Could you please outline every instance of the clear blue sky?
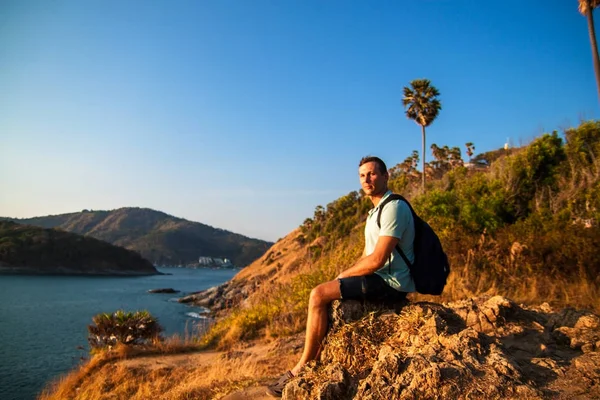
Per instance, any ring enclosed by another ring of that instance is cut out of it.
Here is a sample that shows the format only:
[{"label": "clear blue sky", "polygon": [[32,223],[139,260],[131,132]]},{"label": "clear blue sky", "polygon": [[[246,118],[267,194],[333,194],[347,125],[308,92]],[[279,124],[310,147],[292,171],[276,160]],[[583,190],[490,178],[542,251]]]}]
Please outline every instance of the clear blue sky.
[{"label": "clear blue sky", "polygon": [[420,128],[405,117],[401,102],[402,88],[415,78],[428,78],[440,91],[443,110],[428,130],[427,148],[431,143],[462,147],[471,140],[479,153],[501,147],[509,137],[514,145],[525,144],[541,133],[577,125],[583,119],[598,119],[599,109],[585,18],[577,12],[577,0],[511,0],[492,2],[457,0],[381,1],[241,0],[109,1],[0,0],[0,216],[27,217],[73,212],[85,209],[105,210],[128,206],[150,207],[180,217],[267,240],[278,240],[313,214],[314,209],[358,188],[357,163],[366,154],[381,156],[390,168],[421,147]]}]

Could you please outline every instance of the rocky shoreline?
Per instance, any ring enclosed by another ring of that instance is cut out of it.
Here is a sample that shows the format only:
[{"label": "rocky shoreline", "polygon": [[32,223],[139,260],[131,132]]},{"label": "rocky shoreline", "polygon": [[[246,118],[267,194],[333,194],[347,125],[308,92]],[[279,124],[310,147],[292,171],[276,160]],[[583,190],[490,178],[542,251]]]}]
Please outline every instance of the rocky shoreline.
[{"label": "rocky shoreline", "polygon": [[217,316],[229,308],[242,302],[249,294],[248,287],[238,282],[229,281],[223,284],[179,298],[177,302],[205,308],[209,309],[211,316]]}]

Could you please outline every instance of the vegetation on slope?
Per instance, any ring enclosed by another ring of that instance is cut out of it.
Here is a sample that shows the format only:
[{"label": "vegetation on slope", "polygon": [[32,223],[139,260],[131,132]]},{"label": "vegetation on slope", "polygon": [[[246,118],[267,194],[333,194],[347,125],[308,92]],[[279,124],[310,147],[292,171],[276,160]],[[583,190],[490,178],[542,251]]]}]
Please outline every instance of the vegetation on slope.
[{"label": "vegetation on slope", "polygon": [[242,267],[247,265],[263,254],[272,243],[255,239],[199,223],[177,218],[161,212],[145,208],[123,208],[110,211],[93,211],[85,210],[81,212],[24,219],[11,219],[15,222],[50,228],[56,228],[102,240],[138,252],[145,258],[158,265],[188,264],[197,261],[199,256],[230,258],[235,265]]},{"label": "vegetation on slope", "polygon": [[[169,338],[165,342],[161,342],[148,349],[119,345],[111,352],[104,351],[94,354],[89,361],[49,385],[40,395],[38,400],[64,400],[71,399],[104,400],[124,399],[131,400],[146,400],[150,399],[165,400],[206,400],[219,399],[231,392],[260,383],[265,386],[274,375],[280,372],[282,365],[290,364],[297,355],[293,354],[292,345],[279,342],[244,351],[218,352],[197,352],[197,345],[178,338]],[[265,391],[264,387],[254,392],[257,396],[240,396],[234,398],[249,399],[264,399]]]},{"label": "vegetation on slope", "polygon": [[[420,172],[416,170],[415,153],[402,163],[391,168],[390,187],[409,198],[417,211],[438,232],[451,261],[452,270],[446,290],[440,300],[453,300],[480,294],[499,294],[525,303],[546,301],[557,307],[569,305],[600,311],[599,291],[600,283],[600,181],[600,122],[591,121],[564,132],[564,139],[558,133],[544,134],[524,148],[494,151],[479,157],[478,162],[489,167],[469,169],[448,152],[438,152],[438,157],[426,166],[426,173],[439,179],[429,180],[426,195],[419,195]],[[276,259],[260,259],[245,272],[262,271],[253,278],[250,294],[210,331],[204,339],[206,345],[218,345],[224,349],[237,341],[265,335],[278,336],[301,331],[305,323],[308,294],[316,283],[331,279],[357,259],[363,248],[362,229],[370,203],[360,192],[352,192],[323,207],[317,206],[313,217],[306,220],[293,240],[302,244],[305,252],[290,264],[279,263],[268,273],[259,269]],[[277,244],[267,255],[275,253]],[[425,297],[412,294],[413,299]]]},{"label": "vegetation on slope", "polygon": [[112,313],[101,313],[96,315],[92,318],[93,324],[88,325],[88,342],[92,350],[111,349],[118,345],[140,346],[150,342],[156,342],[161,340],[160,334],[163,330],[162,326],[158,323],[158,319],[145,310],[139,310],[134,312],[121,310],[118,310]]},{"label": "vegetation on slope", "polygon": [[0,221],[0,265],[3,269],[16,272],[39,273],[98,274],[154,274],[158,273],[151,263],[141,257],[138,253],[118,247],[96,239],[54,229],[45,229],[37,227],[17,224],[9,221]]}]

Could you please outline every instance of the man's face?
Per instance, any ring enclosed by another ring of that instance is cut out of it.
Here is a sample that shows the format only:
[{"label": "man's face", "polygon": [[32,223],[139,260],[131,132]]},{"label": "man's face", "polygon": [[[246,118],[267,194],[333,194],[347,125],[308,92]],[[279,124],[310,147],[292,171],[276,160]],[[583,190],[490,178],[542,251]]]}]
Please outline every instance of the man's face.
[{"label": "man's face", "polygon": [[383,195],[387,190],[387,186],[388,178],[387,171],[384,173],[380,171],[377,162],[368,162],[359,167],[359,177],[362,188],[366,195],[371,196],[375,195],[376,196]]}]

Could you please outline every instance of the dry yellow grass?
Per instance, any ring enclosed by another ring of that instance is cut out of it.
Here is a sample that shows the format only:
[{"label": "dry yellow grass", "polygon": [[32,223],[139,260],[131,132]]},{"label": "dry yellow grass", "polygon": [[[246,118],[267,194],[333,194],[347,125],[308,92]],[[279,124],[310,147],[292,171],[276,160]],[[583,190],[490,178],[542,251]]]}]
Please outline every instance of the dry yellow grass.
[{"label": "dry yellow grass", "polygon": [[[121,348],[114,352],[97,354],[86,364],[54,383],[42,393],[38,400],[66,400],[70,399],[101,400],[138,400],[157,399],[161,400],[216,399],[249,386],[263,385],[280,373],[282,369],[291,367],[298,356],[297,352],[285,345],[277,342],[265,343],[260,342],[248,347],[227,352],[201,352],[189,353],[190,348],[186,345],[177,350],[175,345],[171,344],[169,353],[160,353],[155,349],[151,351],[125,350]],[[180,350],[187,354],[176,354]]]},{"label": "dry yellow grass", "polygon": [[442,296],[436,296],[410,295],[411,299],[417,301],[426,300],[438,302],[453,301],[483,295],[499,295],[509,298],[518,303],[531,304],[539,304],[545,302],[556,308],[572,307],[588,309],[596,313],[600,313],[600,291],[597,285],[584,278],[574,278],[569,281],[552,276],[536,274],[529,276],[521,276],[500,280],[491,273],[484,271],[477,271],[472,268],[454,266],[447,285]]}]

